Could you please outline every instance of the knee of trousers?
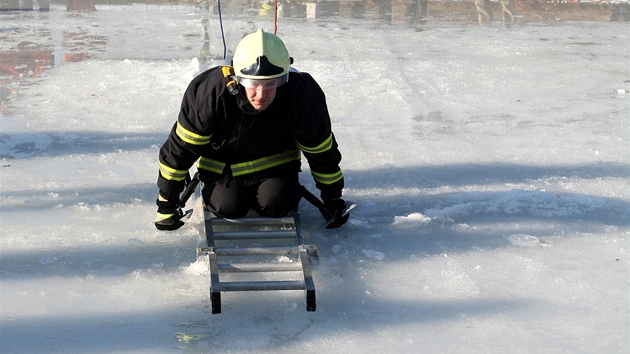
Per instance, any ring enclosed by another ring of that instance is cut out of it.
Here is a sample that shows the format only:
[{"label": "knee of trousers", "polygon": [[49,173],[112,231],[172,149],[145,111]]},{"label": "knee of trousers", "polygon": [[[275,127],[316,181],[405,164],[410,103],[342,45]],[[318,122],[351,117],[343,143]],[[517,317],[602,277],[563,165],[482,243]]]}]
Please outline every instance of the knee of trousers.
[{"label": "knee of trousers", "polygon": [[251,207],[251,201],[240,193],[230,193],[223,189],[223,187],[216,188],[213,186],[210,188],[205,188],[202,190],[202,194],[206,207],[217,216],[225,218],[237,218],[246,216]]},{"label": "knee of trousers", "polygon": [[301,194],[294,188],[290,188],[280,191],[275,191],[278,193],[269,194],[259,193],[257,198],[261,214],[266,216],[279,217],[287,215],[299,202],[301,198]]}]

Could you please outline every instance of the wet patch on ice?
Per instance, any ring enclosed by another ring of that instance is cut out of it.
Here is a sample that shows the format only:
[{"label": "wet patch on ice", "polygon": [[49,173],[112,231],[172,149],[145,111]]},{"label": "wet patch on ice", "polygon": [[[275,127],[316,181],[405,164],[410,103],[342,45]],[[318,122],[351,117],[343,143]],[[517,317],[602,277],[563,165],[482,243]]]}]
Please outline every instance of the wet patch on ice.
[{"label": "wet patch on ice", "polygon": [[52,143],[52,137],[46,134],[39,134],[35,133],[25,134],[21,133],[19,134],[0,134],[0,154],[4,159],[26,157],[43,150],[46,150]]}]

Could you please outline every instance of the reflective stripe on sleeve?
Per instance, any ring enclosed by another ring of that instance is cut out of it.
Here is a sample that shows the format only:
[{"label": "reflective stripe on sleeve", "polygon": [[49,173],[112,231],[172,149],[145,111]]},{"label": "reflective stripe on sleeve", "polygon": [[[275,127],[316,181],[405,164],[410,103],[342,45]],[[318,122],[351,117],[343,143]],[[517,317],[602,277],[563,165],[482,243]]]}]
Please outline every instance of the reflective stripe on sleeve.
[{"label": "reflective stripe on sleeve", "polygon": [[178,170],[170,167],[160,162],[159,164],[159,168],[161,176],[167,180],[176,181],[181,181],[185,179],[188,173],[188,170]]},{"label": "reflective stripe on sleeve", "polygon": [[232,175],[236,177],[242,175],[256,172],[271,168],[292,161],[301,159],[301,154],[299,150],[291,150],[278,154],[276,154],[251,161],[231,165]]},{"label": "reflective stripe on sleeve", "polygon": [[207,136],[197,134],[183,127],[178,120],[176,128],[176,133],[179,138],[185,142],[194,145],[205,145],[210,143],[211,139],[211,135]]},{"label": "reflective stripe on sleeve", "polygon": [[209,171],[214,173],[221,174],[223,171],[226,164],[209,158],[201,157],[198,162],[197,165],[198,169],[201,169]]},{"label": "reflective stripe on sleeve", "polygon": [[316,181],[326,185],[329,185],[334,183],[342,179],[343,175],[341,170],[338,171],[338,172],[330,174],[319,173],[311,171],[313,177]]},{"label": "reflective stripe on sleeve", "polygon": [[318,153],[322,153],[331,149],[332,147],[333,139],[332,132],[329,137],[322,142],[322,143],[315,147],[307,147],[301,144],[296,140],[295,143],[298,148],[303,151],[307,153],[318,154]]}]

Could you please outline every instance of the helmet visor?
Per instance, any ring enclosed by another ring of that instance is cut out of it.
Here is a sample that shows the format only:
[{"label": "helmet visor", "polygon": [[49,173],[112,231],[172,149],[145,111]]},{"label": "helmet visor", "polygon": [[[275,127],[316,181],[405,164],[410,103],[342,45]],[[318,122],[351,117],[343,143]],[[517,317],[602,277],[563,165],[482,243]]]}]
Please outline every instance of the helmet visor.
[{"label": "helmet visor", "polygon": [[237,78],[239,84],[246,88],[255,89],[269,89],[276,88],[287,82],[288,76],[289,75],[285,75],[277,78],[269,79],[257,79],[241,78]]}]

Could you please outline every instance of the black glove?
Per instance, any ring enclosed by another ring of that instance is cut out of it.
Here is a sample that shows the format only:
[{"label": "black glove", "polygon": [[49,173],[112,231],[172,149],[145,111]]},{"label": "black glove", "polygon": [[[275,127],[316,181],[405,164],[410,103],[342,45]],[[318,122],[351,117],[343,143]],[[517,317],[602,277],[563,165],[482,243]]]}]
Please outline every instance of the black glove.
[{"label": "black glove", "polygon": [[333,219],[333,221],[325,227],[329,229],[337,228],[345,224],[349,218],[349,213],[343,214],[346,207],[345,199],[339,198],[334,198],[336,199],[326,200],[325,199],[324,204],[331,216],[328,220]]},{"label": "black glove", "polygon": [[158,199],[156,203],[158,207],[157,214],[155,220],[155,225],[158,230],[163,230],[170,231],[178,229],[185,224],[181,219],[183,213],[181,209],[178,202],[162,201]]}]

